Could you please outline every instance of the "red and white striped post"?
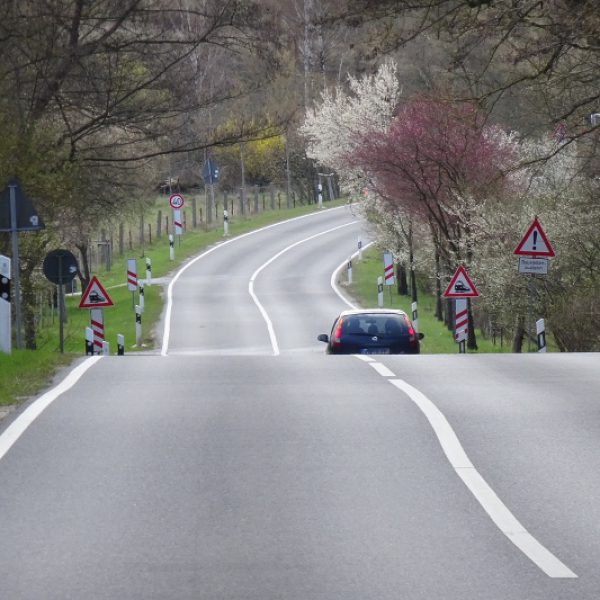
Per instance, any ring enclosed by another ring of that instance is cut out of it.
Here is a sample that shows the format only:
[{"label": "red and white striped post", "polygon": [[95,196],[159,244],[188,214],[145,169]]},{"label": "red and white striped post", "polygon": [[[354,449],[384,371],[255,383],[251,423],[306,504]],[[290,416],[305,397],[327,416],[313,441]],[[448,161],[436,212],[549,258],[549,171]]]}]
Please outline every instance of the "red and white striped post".
[{"label": "red and white striped post", "polygon": [[137,289],[138,285],[137,268],[137,262],[135,258],[131,258],[127,260],[127,283],[128,289],[132,294],[132,298],[133,306],[135,306],[135,293]]},{"label": "red and white striped post", "polygon": [[383,256],[384,268],[384,276],[385,284],[389,291],[390,305],[393,301],[391,289],[390,285],[391,286],[395,285],[395,281],[393,259],[393,254],[390,252],[384,252]]},{"label": "red and white striped post", "polygon": [[455,340],[459,345],[459,353],[466,353],[466,342],[468,335],[468,309],[467,298],[457,298],[455,301]]},{"label": "red and white striped post", "polygon": [[173,209],[173,218],[174,234],[181,237],[183,230],[183,222],[181,216],[181,209]]},{"label": "red and white striped post", "polygon": [[91,327],[93,334],[93,354],[101,354],[105,337],[104,330],[104,323],[103,308],[90,309]]}]

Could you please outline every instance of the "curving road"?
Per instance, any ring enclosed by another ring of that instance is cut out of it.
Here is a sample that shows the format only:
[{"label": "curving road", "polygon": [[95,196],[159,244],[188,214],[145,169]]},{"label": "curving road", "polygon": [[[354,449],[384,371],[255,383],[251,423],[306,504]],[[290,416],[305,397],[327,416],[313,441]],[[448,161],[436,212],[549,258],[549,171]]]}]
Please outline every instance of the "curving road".
[{"label": "curving road", "polygon": [[160,351],[153,355],[86,359],[64,386],[36,400],[3,426],[0,436],[0,589],[7,600],[121,599],[392,600],[404,599],[595,600],[600,596],[600,416],[598,355],[402,356],[366,361],[353,356],[327,357],[315,335],[329,330],[334,315],[346,305],[330,284],[332,274],[369,234],[343,207],[295,220],[221,244],[185,267],[171,285]]}]

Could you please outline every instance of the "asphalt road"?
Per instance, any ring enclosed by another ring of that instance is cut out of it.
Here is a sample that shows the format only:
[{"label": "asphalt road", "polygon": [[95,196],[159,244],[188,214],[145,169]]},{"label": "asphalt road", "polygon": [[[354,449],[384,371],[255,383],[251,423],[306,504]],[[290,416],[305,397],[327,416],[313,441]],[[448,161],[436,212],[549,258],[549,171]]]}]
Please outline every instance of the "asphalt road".
[{"label": "asphalt road", "polygon": [[0,597],[5,600],[228,599],[418,600],[422,599],[583,600],[600,598],[600,376],[598,355],[392,356],[369,362],[350,356],[326,357],[316,335],[329,329],[335,313],[346,305],[330,286],[331,274],[368,235],[344,208],[280,225],[223,245],[188,266],[172,287],[171,317],[165,324],[162,350],[152,355],[87,359],[80,379],[55,398],[12,444],[9,437],[44,397],[4,424],[0,444]]}]

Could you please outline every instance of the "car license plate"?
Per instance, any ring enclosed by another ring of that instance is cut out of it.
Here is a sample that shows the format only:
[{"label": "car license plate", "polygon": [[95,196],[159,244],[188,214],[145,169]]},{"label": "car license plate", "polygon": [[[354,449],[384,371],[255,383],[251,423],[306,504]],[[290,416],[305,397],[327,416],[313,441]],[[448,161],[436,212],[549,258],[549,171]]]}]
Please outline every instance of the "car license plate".
[{"label": "car license plate", "polygon": [[361,350],[361,354],[388,354],[390,353],[390,349],[388,348],[365,348]]}]

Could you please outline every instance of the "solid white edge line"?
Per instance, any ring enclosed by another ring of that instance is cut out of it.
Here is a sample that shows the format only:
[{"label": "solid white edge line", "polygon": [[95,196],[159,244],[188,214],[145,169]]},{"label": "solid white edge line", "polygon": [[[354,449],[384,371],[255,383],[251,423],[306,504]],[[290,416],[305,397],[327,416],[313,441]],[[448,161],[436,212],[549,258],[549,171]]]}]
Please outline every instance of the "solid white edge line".
[{"label": "solid white edge line", "polygon": [[371,362],[370,365],[378,374],[384,377],[394,377],[396,376],[388,367],[381,363],[377,362]]},{"label": "solid white edge line", "polygon": [[514,545],[545,573],[551,578],[577,578],[576,574],[572,571],[529,533],[504,504],[471,463],[454,431],[443,414],[432,401],[417,389],[401,379],[389,379],[391,383],[406,394],[423,413],[433,429],[446,456],[460,478],[495,524]]},{"label": "solid white edge line", "polygon": [[171,321],[173,298],[173,287],[180,275],[199,260],[218,249],[224,246],[244,238],[272,228],[280,226],[294,221],[316,216],[335,210],[346,208],[346,204],[342,206],[326,209],[278,222],[240,235],[219,243],[192,259],[179,269],[169,284],[167,291],[167,304],[165,312],[165,319],[161,349],[161,356],[167,356],[170,336]]},{"label": "solid white edge line", "polygon": [[254,283],[260,272],[282,255],[291,249],[299,245],[307,242],[319,237],[340,229],[356,224],[356,220],[343,224],[318,233],[298,241],[286,247],[273,256],[259,267],[250,277],[248,289],[250,295],[257,306],[266,323],[274,355],[278,356],[280,353],[276,335],[272,322],[269,317],[267,312],[260,302],[254,291]]},{"label": "solid white edge line", "polygon": [[[356,309],[358,308],[350,299],[346,297],[337,284],[337,280],[339,271],[347,264],[347,260],[343,261],[333,272],[330,280],[330,284],[335,293],[339,296],[342,301],[352,309]],[[362,249],[363,251],[373,244],[375,242],[370,242],[365,244]],[[352,259],[359,255],[359,251],[358,250],[349,257]]]},{"label": "solid white edge line", "polygon": [[84,373],[98,361],[104,357],[100,355],[88,358],[69,373],[57,386],[45,393],[36,400],[15,419],[0,435],[0,461],[27,429],[44,410],[62,394],[70,389],[82,377]]}]

